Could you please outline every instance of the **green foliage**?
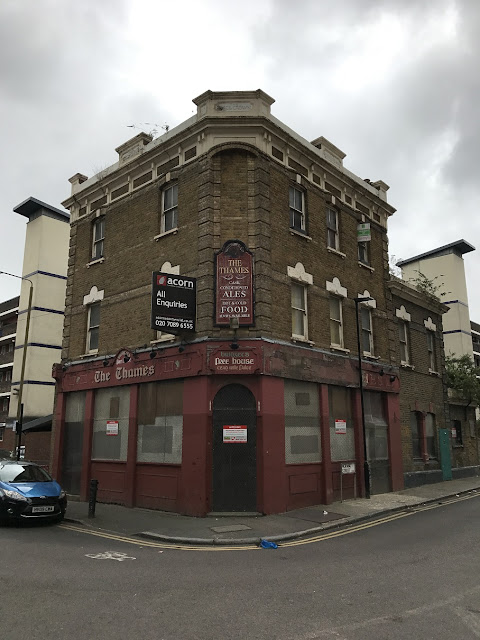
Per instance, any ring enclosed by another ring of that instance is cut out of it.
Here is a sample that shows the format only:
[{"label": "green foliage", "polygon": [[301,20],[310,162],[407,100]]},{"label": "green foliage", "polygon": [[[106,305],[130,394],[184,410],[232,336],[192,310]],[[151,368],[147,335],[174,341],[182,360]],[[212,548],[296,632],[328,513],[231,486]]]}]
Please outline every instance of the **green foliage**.
[{"label": "green foliage", "polygon": [[431,296],[440,301],[440,299],[450,292],[446,292],[444,288],[444,282],[439,279],[445,277],[440,274],[431,279],[419,270],[415,270],[416,276],[408,281],[413,284],[418,291]]},{"label": "green foliage", "polygon": [[445,362],[448,387],[452,389],[466,401],[468,405],[480,406],[480,379],[477,377],[480,376],[480,369],[475,366],[474,362],[470,356],[466,355],[459,357],[451,356],[446,356]]}]

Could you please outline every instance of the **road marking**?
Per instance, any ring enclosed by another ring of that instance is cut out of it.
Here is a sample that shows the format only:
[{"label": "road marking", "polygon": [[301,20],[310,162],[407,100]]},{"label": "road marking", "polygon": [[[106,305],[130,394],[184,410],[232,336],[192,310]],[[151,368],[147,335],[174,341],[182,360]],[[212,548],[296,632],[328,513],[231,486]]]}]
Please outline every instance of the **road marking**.
[{"label": "road marking", "polygon": [[327,640],[329,636],[338,636],[343,639],[347,637],[343,634],[369,628],[375,625],[388,624],[390,625],[394,618],[400,621],[406,620],[420,616],[424,616],[440,609],[445,609],[447,606],[454,610],[455,612],[476,636],[480,638],[480,627],[477,616],[472,622],[472,614],[467,610],[459,606],[455,607],[453,605],[460,603],[467,597],[480,593],[480,586],[476,586],[459,594],[443,600],[419,606],[415,608],[397,612],[393,615],[390,613],[380,616],[331,628],[322,629],[297,636],[289,640],[320,640],[324,638]]},{"label": "road marking", "polygon": [[121,552],[116,552],[106,551],[106,552],[94,554],[85,554],[87,558],[98,559],[108,559],[120,561],[129,560],[134,560],[137,558],[129,556],[125,553]]},{"label": "road marking", "polygon": [[[279,548],[292,547],[315,543],[351,534],[426,511],[449,505],[458,502],[480,497],[480,493],[445,500],[434,504],[405,507],[409,511],[403,511],[357,524],[347,526],[339,530],[333,530],[303,539],[283,542],[278,542]],[[138,539],[104,531],[87,529],[78,525],[63,523],[59,528],[99,537],[114,541],[127,543],[143,547],[165,549],[191,551],[237,551],[262,550],[256,545],[220,545],[210,546],[206,545],[196,546],[163,542],[156,542],[145,539]]]},{"label": "road marking", "polygon": [[454,607],[453,609],[455,613],[469,629],[474,635],[475,637],[480,638],[480,617],[473,612],[463,607]]}]

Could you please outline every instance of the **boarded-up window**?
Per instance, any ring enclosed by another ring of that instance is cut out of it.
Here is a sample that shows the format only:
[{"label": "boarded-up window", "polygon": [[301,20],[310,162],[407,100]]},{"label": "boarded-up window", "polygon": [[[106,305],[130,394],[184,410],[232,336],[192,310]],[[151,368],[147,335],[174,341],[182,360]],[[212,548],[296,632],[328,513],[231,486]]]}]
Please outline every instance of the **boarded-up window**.
[{"label": "boarded-up window", "polygon": [[389,456],[388,451],[388,425],[385,414],[384,398],[382,393],[365,391],[364,398],[365,424],[367,444],[367,455],[369,460],[388,460]]},{"label": "boarded-up window", "polygon": [[128,193],[129,188],[129,184],[127,183],[116,189],[111,192],[111,200],[112,200],[116,199],[125,194]]},{"label": "boarded-up window", "polygon": [[133,187],[134,189],[148,182],[152,179],[152,172],[150,171],[146,173],[133,180]]},{"label": "boarded-up window", "polygon": [[[121,386],[112,388],[100,389],[95,392],[95,398],[92,451],[92,459],[98,459],[126,461],[127,457],[130,393],[130,386]],[[110,436],[107,431],[107,424],[110,420],[118,423],[118,434],[114,428]]]},{"label": "boarded-up window", "polygon": [[321,447],[318,388],[316,384],[312,383],[290,380],[285,380],[284,391],[285,426],[285,455],[286,463],[295,464],[321,462]]},{"label": "boarded-up window", "polygon": [[329,386],[329,420],[331,451],[331,457],[332,461],[355,460],[355,443],[354,428],[352,416],[352,405],[351,390],[345,387]]},{"label": "boarded-up window", "polygon": [[283,161],[283,152],[280,150],[273,146],[272,147],[272,154],[273,156],[281,161]]},{"label": "boarded-up window", "polygon": [[140,387],[138,413],[137,462],[145,462],[179,464],[182,460],[183,414],[183,380],[175,380],[145,384]]},{"label": "boarded-up window", "polygon": [[184,156],[184,160],[187,161],[192,158],[196,156],[197,153],[196,146],[193,147],[185,151]]},{"label": "boarded-up window", "polygon": [[330,183],[329,182],[325,182],[325,190],[333,194],[339,198],[341,198],[341,190]]}]

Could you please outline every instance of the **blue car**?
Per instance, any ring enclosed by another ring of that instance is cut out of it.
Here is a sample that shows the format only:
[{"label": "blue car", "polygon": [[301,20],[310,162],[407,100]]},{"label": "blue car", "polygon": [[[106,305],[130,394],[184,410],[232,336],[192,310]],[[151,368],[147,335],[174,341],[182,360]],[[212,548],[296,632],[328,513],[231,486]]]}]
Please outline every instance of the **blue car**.
[{"label": "blue car", "polygon": [[67,505],[67,498],[65,493],[57,482],[41,467],[35,463],[8,459],[0,460],[0,523],[4,523],[10,520],[22,521],[44,520],[59,521],[63,520]]}]

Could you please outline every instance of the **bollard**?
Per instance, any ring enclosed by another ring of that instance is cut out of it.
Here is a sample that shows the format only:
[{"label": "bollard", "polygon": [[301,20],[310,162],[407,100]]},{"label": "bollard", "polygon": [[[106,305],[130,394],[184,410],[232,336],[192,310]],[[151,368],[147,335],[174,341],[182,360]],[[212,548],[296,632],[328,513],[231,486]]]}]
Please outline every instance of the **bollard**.
[{"label": "bollard", "polygon": [[97,496],[98,484],[98,480],[95,479],[91,479],[90,482],[89,498],[88,513],[88,517],[95,517],[95,512]]}]

